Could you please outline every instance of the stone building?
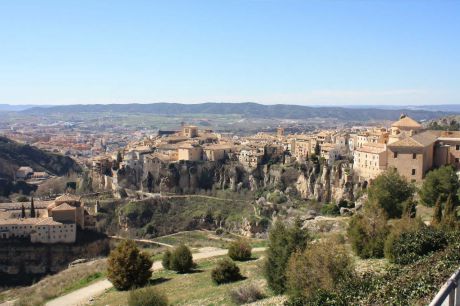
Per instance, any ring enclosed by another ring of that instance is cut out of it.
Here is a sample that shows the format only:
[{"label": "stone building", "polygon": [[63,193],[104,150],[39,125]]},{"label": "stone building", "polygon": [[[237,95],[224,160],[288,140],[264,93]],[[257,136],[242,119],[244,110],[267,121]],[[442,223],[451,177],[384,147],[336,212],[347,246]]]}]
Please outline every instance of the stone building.
[{"label": "stone building", "polygon": [[370,181],[376,177],[381,173],[386,170],[387,166],[387,149],[385,144],[377,143],[366,143],[356,149],[354,153],[354,163],[353,168],[354,172],[358,177],[359,181]]}]

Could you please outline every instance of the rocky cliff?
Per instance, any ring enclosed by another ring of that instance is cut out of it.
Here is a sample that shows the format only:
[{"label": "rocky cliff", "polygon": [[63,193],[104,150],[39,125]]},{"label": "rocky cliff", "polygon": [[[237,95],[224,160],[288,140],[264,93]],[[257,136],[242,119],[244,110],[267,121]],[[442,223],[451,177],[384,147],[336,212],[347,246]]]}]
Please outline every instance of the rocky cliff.
[{"label": "rocky cliff", "polygon": [[153,168],[146,169],[147,167],[136,169],[127,168],[119,171],[116,174],[118,185],[122,188],[136,189],[148,192],[160,192],[180,194],[193,194],[216,189],[226,190],[227,189],[238,192],[244,189],[255,191],[262,189],[276,189],[284,191],[288,188],[294,188],[303,199],[315,200],[324,203],[334,201],[338,202],[342,200],[354,201],[356,192],[361,188],[360,184],[354,182],[348,162],[344,161],[331,165],[315,163],[311,161],[302,164],[290,165],[277,164],[269,165],[260,165],[255,168],[246,168],[237,162],[220,163],[216,162],[184,162],[159,165]]}]

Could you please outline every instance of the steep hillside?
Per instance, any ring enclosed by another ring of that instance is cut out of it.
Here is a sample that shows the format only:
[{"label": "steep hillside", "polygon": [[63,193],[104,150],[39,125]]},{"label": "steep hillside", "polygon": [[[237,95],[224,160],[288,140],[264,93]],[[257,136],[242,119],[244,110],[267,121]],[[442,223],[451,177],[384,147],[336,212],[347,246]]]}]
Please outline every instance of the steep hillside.
[{"label": "steep hillside", "polygon": [[71,158],[56,154],[43,151],[37,148],[28,145],[20,144],[5,137],[0,136],[0,178],[10,180],[14,178],[14,173],[20,166],[30,166],[36,171],[45,171],[51,174],[60,176],[66,174],[70,171],[80,172],[82,168],[73,160]]},{"label": "steep hillside", "polygon": [[22,111],[28,114],[63,113],[96,113],[110,112],[117,113],[147,113],[159,115],[204,114],[237,114],[249,118],[269,118],[292,119],[323,118],[333,118],[347,121],[392,120],[398,117],[403,112],[418,120],[427,120],[456,113],[454,112],[443,112],[437,111],[415,110],[406,108],[394,109],[358,108],[328,107],[312,107],[297,105],[264,105],[256,103],[246,102],[248,103],[206,103],[196,104],[162,103],[140,104],[133,103],[129,104],[87,105],[74,105],[47,107],[48,108],[36,107]]}]

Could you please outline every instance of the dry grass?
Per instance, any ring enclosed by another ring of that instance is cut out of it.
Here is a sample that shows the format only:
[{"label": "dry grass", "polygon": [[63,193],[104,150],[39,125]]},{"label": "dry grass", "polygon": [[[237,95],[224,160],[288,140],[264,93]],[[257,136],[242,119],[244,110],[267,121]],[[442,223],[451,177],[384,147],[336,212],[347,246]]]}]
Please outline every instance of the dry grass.
[{"label": "dry grass", "polygon": [[46,277],[32,286],[14,289],[4,292],[2,298],[5,300],[16,300],[15,305],[43,305],[46,301],[83,287],[96,280],[103,278],[106,270],[106,259],[99,259],[88,263],[80,264],[53,275]]}]

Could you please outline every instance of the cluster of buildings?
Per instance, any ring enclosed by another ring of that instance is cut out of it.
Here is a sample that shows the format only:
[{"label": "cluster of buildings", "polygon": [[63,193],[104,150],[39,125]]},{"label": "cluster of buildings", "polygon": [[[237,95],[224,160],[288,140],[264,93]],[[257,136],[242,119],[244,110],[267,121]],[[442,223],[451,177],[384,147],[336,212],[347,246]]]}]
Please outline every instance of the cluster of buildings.
[{"label": "cluster of buildings", "polygon": [[409,181],[416,182],[420,182],[429,170],[446,165],[452,165],[455,169],[460,170],[460,131],[425,130],[421,124],[406,115],[402,115],[399,120],[393,123],[389,129],[381,128],[363,132],[356,135],[357,142],[354,151],[354,164],[353,169],[359,180],[366,181],[370,181],[384,171],[390,168],[394,168]]},{"label": "cluster of buildings", "polygon": [[286,135],[284,128],[279,127],[275,133],[259,133],[246,137],[217,133],[210,130],[202,130],[195,126],[183,125],[180,131],[159,131],[158,136],[131,142],[121,152],[110,155],[101,155],[91,160],[92,171],[102,174],[110,171],[118,161],[117,167],[122,168],[140,169],[140,173],[146,173],[179,161],[217,161],[233,160],[250,169],[271,161],[286,163],[306,160],[314,155],[331,165],[338,160],[353,160],[352,173],[358,181],[370,181],[387,169],[393,167],[410,181],[421,182],[428,170],[445,165],[452,165],[460,170],[460,132],[425,130],[420,123],[405,115],[401,115],[400,119],[392,124],[390,128],[382,127],[362,127],[337,130],[321,130],[316,132]]},{"label": "cluster of buildings", "polygon": [[33,201],[29,203],[18,202],[14,203],[0,203],[0,240],[17,238],[28,239],[33,243],[42,243],[46,244],[63,243],[73,243],[76,241],[77,229],[95,229],[95,221],[93,216],[89,214],[79,196],[69,194],[65,194],[52,201]]}]

